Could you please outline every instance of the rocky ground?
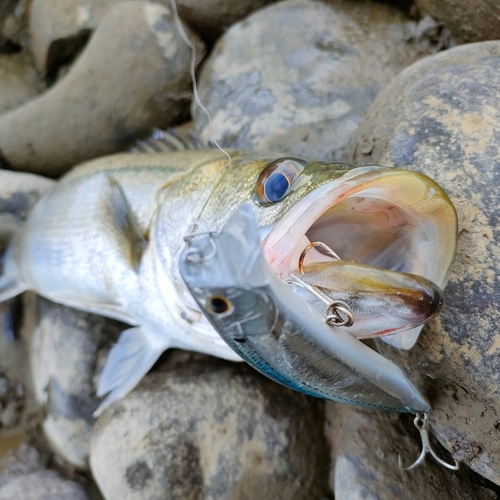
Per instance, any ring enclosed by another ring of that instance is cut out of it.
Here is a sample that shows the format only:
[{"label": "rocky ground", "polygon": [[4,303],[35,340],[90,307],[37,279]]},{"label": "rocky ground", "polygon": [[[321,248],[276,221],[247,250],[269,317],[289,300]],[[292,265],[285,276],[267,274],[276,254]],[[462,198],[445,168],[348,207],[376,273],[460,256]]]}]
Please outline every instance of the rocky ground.
[{"label": "rocky ground", "polygon": [[431,399],[430,425],[439,454],[462,462],[457,473],[446,470],[429,459],[417,470],[403,471],[418,455],[420,442],[411,417],[328,403],[285,389],[245,366],[174,349],[165,354],[135,390],[96,419],[91,416],[100,401],[95,395],[98,377],[108,352],[125,325],[58,305],[29,293],[0,305],[0,499],[178,500],[193,499],[231,500],[494,499],[500,495],[500,417],[499,244],[500,80],[500,5],[494,0],[398,0],[382,2],[366,0],[237,0],[178,0],[178,10],[197,52],[199,94],[211,117],[210,121],[193,100],[189,51],[170,13],[170,1],[72,0],[5,0],[0,3],[0,244],[5,243],[39,197],[56,183],[56,178],[81,161],[127,149],[155,129],[179,125],[193,131],[202,142],[218,141],[223,147],[278,151],[315,159],[411,168],[425,173],[440,182],[458,209],[460,228],[458,254],[446,292],[447,305],[439,317],[429,322],[414,349],[403,352],[382,343],[375,348],[400,365]]}]

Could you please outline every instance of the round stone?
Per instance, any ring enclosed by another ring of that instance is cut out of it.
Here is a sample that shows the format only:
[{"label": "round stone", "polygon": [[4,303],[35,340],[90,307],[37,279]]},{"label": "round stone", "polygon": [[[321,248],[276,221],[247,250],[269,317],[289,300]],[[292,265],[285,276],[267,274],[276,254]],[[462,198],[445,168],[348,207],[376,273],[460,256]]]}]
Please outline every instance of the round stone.
[{"label": "round stone", "polygon": [[211,116],[211,121],[195,101],[192,105],[196,133],[203,142],[215,141],[228,148],[268,150],[328,161],[332,160],[347,161],[351,142],[366,111],[375,97],[405,66],[436,50],[416,25],[395,8],[379,3],[334,0],[327,3],[304,0],[288,0],[264,8],[231,27],[218,42],[200,73],[199,91],[201,99]]},{"label": "round stone", "polygon": [[208,500],[226,498],[260,498],[280,500],[316,498],[327,489],[328,455],[323,435],[324,413],[323,402],[289,390],[260,376],[247,367],[222,365],[192,365],[186,368],[148,375],[135,390],[103,413],[97,421],[92,442],[90,462],[95,480],[107,500],[171,499],[202,498]]},{"label": "round stone", "polygon": [[409,352],[398,351],[379,342],[380,351],[408,370],[410,378],[429,395],[433,409],[430,415],[432,427],[439,439],[453,454],[456,459],[466,462],[479,473],[500,485],[500,270],[500,228],[498,210],[500,203],[500,109],[497,105],[500,100],[500,42],[494,41],[461,46],[424,59],[403,71],[374,102],[360,128],[354,145],[352,159],[354,164],[377,164],[417,170],[430,176],[444,188],[457,208],[459,223],[458,251],[445,292],[445,307],[439,316],[429,322],[415,347]]}]

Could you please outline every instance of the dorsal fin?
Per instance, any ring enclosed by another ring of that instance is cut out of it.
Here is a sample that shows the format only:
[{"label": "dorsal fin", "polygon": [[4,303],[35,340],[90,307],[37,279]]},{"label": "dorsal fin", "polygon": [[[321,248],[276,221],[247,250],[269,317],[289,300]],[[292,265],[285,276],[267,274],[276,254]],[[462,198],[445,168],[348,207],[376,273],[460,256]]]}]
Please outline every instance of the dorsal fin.
[{"label": "dorsal fin", "polygon": [[206,148],[199,139],[190,133],[188,134],[181,134],[173,129],[162,130],[155,128],[151,136],[144,140],[138,141],[127,151],[133,153],[156,153],[177,151],[201,149],[205,149]]}]

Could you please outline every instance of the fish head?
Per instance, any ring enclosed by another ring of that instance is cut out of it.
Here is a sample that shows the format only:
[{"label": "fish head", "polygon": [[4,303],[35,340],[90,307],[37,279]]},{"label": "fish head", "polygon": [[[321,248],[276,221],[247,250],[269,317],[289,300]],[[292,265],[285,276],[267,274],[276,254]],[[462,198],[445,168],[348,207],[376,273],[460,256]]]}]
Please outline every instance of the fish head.
[{"label": "fish head", "polygon": [[[419,276],[432,282],[440,288],[444,288],[449,270],[454,258],[458,236],[456,210],[443,189],[429,177],[414,171],[376,166],[353,167],[347,164],[318,162],[269,154],[230,152],[233,160],[228,166],[225,157],[209,170],[199,173],[201,182],[212,184],[200,215],[206,226],[219,230],[230,215],[243,203],[250,201],[257,217],[264,256],[272,271],[284,280],[297,271],[302,251],[313,242],[321,242],[330,248],[344,261]],[[401,348],[409,348],[415,343],[422,326],[420,319],[399,327],[390,336],[376,323],[370,332],[365,328],[365,335],[383,335],[385,341]],[[304,267],[319,262],[331,262],[331,258],[314,247],[305,255]],[[354,292],[360,285],[358,274],[352,274],[351,288]],[[329,288],[330,296],[335,297],[335,286]],[[430,307],[427,319],[435,312]],[[304,296],[305,300],[312,303],[313,298]],[[388,277],[388,291],[392,279]]]},{"label": "fish head", "polygon": [[[377,280],[379,292],[395,299],[401,298],[402,290],[394,290],[394,274],[384,274],[383,270],[405,273],[406,288],[414,291],[412,301],[423,284],[418,277],[426,279],[424,298],[412,304],[413,310],[420,310],[425,314],[411,318],[387,333],[376,321],[371,329],[363,328],[365,336],[384,335],[384,340],[401,348],[409,348],[415,343],[424,321],[435,315],[442,300],[440,289],[444,288],[449,270],[454,258],[458,235],[456,210],[443,189],[429,177],[414,171],[376,166],[352,167],[346,164],[311,162],[296,158],[286,157],[264,162],[254,162],[248,171],[253,181],[241,184],[252,191],[245,194],[253,205],[259,224],[264,256],[272,271],[285,280],[297,270],[300,257],[304,249],[313,242],[322,242],[334,251],[342,261],[379,268]],[[362,288],[363,272],[368,269],[352,265],[344,268],[343,277],[353,293]],[[311,264],[333,260],[314,247],[308,252],[303,262],[305,267]],[[397,299],[388,310],[387,317],[404,314],[403,309],[397,311]],[[335,279],[330,287],[324,283],[333,298],[337,296]],[[240,176],[244,178],[245,166],[241,165]],[[417,276],[412,281],[407,275]],[[429,307],[424,310],[420,307],[425,304]],[[306,301],[314,300],[304,295]]]}]

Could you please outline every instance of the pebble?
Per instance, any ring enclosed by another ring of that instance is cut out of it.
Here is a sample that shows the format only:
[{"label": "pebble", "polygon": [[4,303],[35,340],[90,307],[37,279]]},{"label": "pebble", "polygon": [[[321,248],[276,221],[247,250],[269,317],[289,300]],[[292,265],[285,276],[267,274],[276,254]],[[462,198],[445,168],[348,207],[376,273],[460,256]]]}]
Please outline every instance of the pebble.
[{"label": "pebble", "polygon": [[34,68],[30,57],[25,52],[14,54],[0,54],[0,115],[23,104],[38,95],[43,89],[43,83],[38,73]]},{"label": "pebble", "polygon": [[[463,465],[458,472],[452,472],[445,469],[428,456],[423,464],[410,471],[404,469],[412,464],[420,454],[420,444],[419,435],[413,427],[413,416],[331,403],[327,403],[327,431],[332,447],[332,465],[330,481],[334,488],[335,500],[415,500],[445,498],[457,500],[495,500],[500,489],[482,478]],[[436,451],[448,462],[453,463],[452,459],[436,447]]]},{"label": "pebble", "polygon": [[402,72],[375,101],[360,128],[353,150],[352,160],[354,164],[375,164],[418,170],[434,178],[446,191],[457,208],[460,232],[457,255],[445,293],[445,307],[438,317],[430,321],[413,350],[404,352],[379,344],[379,350],[409,372],[409,376],[430,398],[433,409],[430,415],[431,425],[438,438],[454,456],[495,483],[500,485],[500,337],[498,326],[500,319],[500,236],[498,218],[500,195],[498,166],[500,162],[500,110],[496,104],[500,101],[500,41],[493,41],[460,46],[422,60]]},{"label": "pebble", "polygon": [[85,491],[78,483],[64,479],[57,473],[53,471],[45,470],[14,478],[4,486],[0,488],[0,500],[89,500],[89,496]]},{"label": "pebble", "polygon": [[[67,74],[45,93],[23,106],[0,117],[0,154],[10,168],[53,175],[61,174],[76,163],[101,155],[113,153],[124,149],[138,138],[147,136],[153,127],[166,127],[187,114],[191,95],[191,85],[189,69],[191,53],[174,24],[170,12],[163,6],[151,2],[129,1],[115,6],[106,14],[86,48]],[[197,45],[200,58],[203,53],[203,45],[192,35]]]},{"label": "pebble", "polygon": [[102,356],[100,351],[109,349],[118,336],[123,327],[116,327],[119,323],[53,303],[37,296],[36,314],[36,318],[26,318],[25,321],[36,325],[32,334],[30,349],[32,383],[36,400],[45,406],[47,415],[43,423],[43,429],[46,437],[53,450],[62,458],[74,467],[83,470],[87,468],[91,433],[94,420],[92,414],[99,404],[99,400],[95,395],[97,378],[102,366],[96,361]]},{"label": "pebble", "polygon": [[90,461],[92,473],[106,500],[180,499],[201,498],[205,500],[248,499],[298,500],[319,498],[327,490],[328,462],[323,434],[324,406],[322,401],[294,392],[264,378],[245,366],[222,364],[195,365],[163,373],[149,374],[135,390],[103,413],[97,421],[92,441]]},{"label": "pebble", "polygon": [[222,36],[204,65],[199,80],[199,94],[212,118],[211,123],[195,102],[192,107],[196,133],[204,143],[216,140],[224,147],[275,151],[327,161],[347,161],[352,140],[366,111],[378,93],[406,66],[435,50],[435,46],[422,36],[422,29],[393,7],[377,2],[334,0],[327,3],[305,0],[286,0],[263,9],[234,25]]},{"label": "pebble", "polygon": [[471,2],[470,0],[416,0],[416,5],[421,12],[435,18],[444,23],[444,24],[458,40],[466,42],[474,42],[486,40],[492,40],[500,38],[500,4],[495,0],[475,0]]}]

